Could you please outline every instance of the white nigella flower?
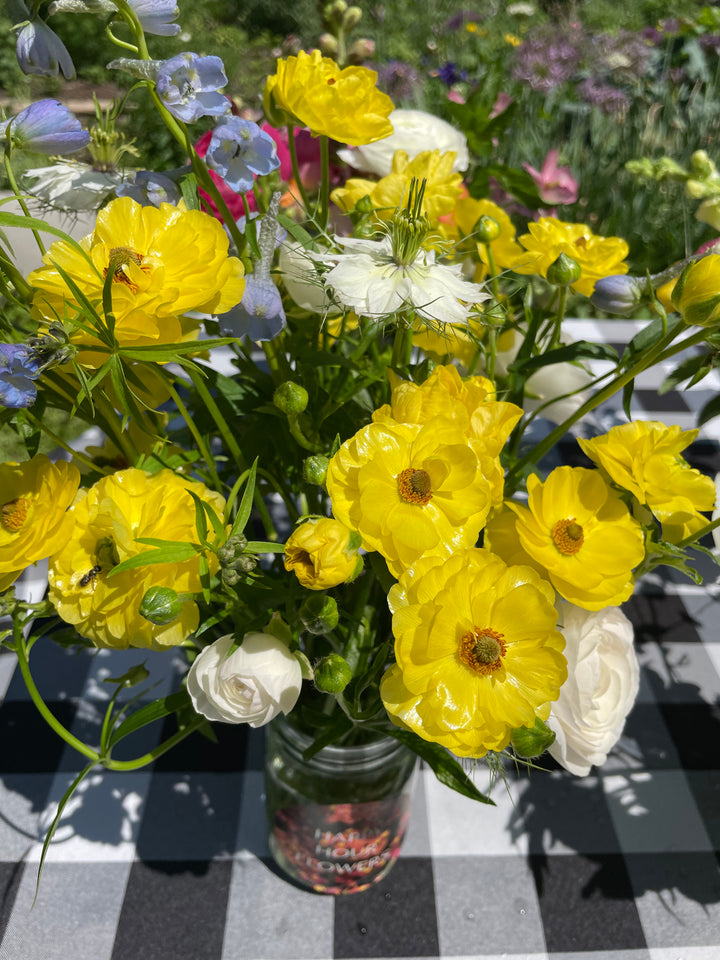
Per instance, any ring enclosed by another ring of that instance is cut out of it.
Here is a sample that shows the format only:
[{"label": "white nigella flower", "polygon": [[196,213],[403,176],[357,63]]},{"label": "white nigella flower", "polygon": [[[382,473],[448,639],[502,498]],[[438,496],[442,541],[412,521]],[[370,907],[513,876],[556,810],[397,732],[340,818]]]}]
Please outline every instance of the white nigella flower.
[{"label": "white nigella flower", "polygon": [[30,195],[43,203],[56,209],[76,211],[97,211],[103,202],[123,180],[123,176],[117,172],[104,172],[96,170],[91,165],[67,160],[48,166],[27,170],[23,178],[25,187]]},{"label": "white nigella flower", "polygon": [[428,222],[420,213],[424,183],[418,188],[412,185],[407,207],[396,214],[390,223],[387,235],[378,241],[337,237],[336,241],[343,249],[343,253],[318,255],[317,260],[333,265],[324,278],[326,284],[332,288],[336,302],[361,316],[382,318],[395,313],[411,311],[433,326],[466,323],[473,305],[489,298],[481,286],[463,279],[461,264],[448,265],[437,263],[434,250],[425,249],[422,244],[430,232]]}]

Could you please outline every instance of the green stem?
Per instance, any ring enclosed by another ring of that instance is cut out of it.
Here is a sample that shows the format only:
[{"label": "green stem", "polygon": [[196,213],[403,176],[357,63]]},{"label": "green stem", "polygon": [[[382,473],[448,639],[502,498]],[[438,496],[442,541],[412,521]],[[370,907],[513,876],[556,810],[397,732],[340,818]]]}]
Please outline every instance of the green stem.
[{"label": "green stem", "polygon": [[20,272],[8,257],[7,257],[0,250],[0,268],[5,275],[11,280],[15,289],[25,301],[29,301],[32,297],[33,289],[26,281]]},{"label": "green stem", "polygon": [[212,417],[227,448],[231,454],[240,471],[247,469],[247,464],[235,436],[230,429],[228,424],[206,385],[203,376],[190,366],[188,372],[194,387],[206,408]]},{"label": "green stem", "polygon": [[548,349],[551,349],[557,346],[561,340],[562,324],[565,313],[568,290],[567,285],[562,285],[559,290],[559,301],[556,316],[554,320],[554,328],[551,340]]},{"label": "green stem", "polygon": [[[18,203],[26,217],[32,218],[23,196],[19,188],[12,168],[11,159],[12,151],[8,145],[5,150],[4,157],[4,166],[9,184],[16,198]],[[32,233],[35,239],[41,255],[45,255],[46,249],[38,231],[32,227]]]},{"label": "green stem", "polygon": [[720,526],[720,516],[716,520],[707,523],[704,527],[675,544],[676,548],[682,548],[692,545]]},{"label": "green stem", "polygon": [[39,429],[57,445],[61,447],[69,453],[76,460],[92,470],[92,471],[106,474],[114,472],[112,468],[102,468],[83,453],[73,448],[58,434],[53,431],[45,422],[34,415],[29,409],[25,409],[23,413],[26,419],[30,421],[35,427]]},{"label": "green stem", "polygon": [[317,211],[317,224],[320,231],[324,233],[327,227],[329,212],[329,188],[330,182],[329,165],[329,143],[327,135],[320,135],[321,162],[321,183],[320,194]]},{"label": "green stem", "polygon": [[133,760],[123,761],[112,760],[111,758],[105,758],[100,761],[106,769],[116,771],[130,771],[139,769],[151,763],[198,729],[206,722],[205,717],[198,715],[182,729],[148,753]]},{"label": "green stem", "polygon": [[292,124],[287,124],[288,144],[290,154],[293,177],[307,215],[309,216],[310,212],[310,204],[300,176],[299,167],[297,156],[294,132],[294,128]]},{"label": "green stem", "polygon": [[192,436],[213,480],[216,484],[216,488],[220,490],[222,485],[218,475],[214,459],[208,447],[174,386],[168,377],[166,380],[166,385],[171,397],[187,426]]},{"label": "green stem", "polygon": [[405,371],[408,362],[409,354],[412,348],[412,337],[410,329],[403,322],[402,318],[398,318],[394,340],[390,365],[390,369],[399,374]]}]

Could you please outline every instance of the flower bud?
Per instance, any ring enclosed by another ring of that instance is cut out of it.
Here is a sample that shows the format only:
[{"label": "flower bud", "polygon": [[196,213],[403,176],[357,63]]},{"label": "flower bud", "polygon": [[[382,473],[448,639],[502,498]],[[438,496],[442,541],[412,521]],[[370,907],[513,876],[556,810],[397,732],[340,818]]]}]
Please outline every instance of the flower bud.
[{"label": "flower bud", "polygon": [[300,607],[299,614],[301,621],[308,632],[315,635],[323,635],[331,632],[338,625],[339,615],[336,601],[332,597],[325,595],[315,595],[307,598]]},{"label": "flower bud", "polygon": [[578,281],[582,274],[582,270],[579,264],[575,260],[562,252],[555,261],[549,265],[547,269],[546,278],[549,283],[555,286],[568,286]]},{"label": "flower bud", "polygon": [[374,211],[374,207],[370,195],[365,195],[357,201],[354,208],[354,212],[364,215],[371,215]]},{"label": "flower bud", "polygon": [[360,38],[351,45],[348,51],[348,60],[351,65],[357,65],[361,64],[365,61],[373,58],[375,54],[376,46],[374,41],[368,38]]},{"label": "flower bud", "polygon": [[480,243],[488,244],[499,238],[501,231],[501,227],[497,220],[487,215],[482,215],[475,225],[473,232]]},{"label": "flower bud", "polygon": [[222,565],[230,565],[240,557],[244,552],[247,546],[247,538],[242,535],[231,536],[218,550],[217,555],[219,560]]},{"label": "flower bud", "polygon": [[361,8],[357,6],[351,6],[346,11],[343,18],[343,27],[346,32],[353,30],[358,25],[362,18],[363,13]]},{"label": "flower bud", "polygon": [[174,589],[167,587],[155,586],[148,589],[144,595],[139,610],[140,615],[155,625],[164,625],[170,623],[178,617],[182,608],[182,603]]},{"label": "flower bud", "polygon": [[690,263],[680,276],[673,290],[671,300],[681,315],[684,322],[690,325],[709,326],[714,325],[720,316],[720,254],[710,254],[698,260]]},{"label": "flower bud", "polygon": [[338,693],[343,691],[352,678],[352,671],[346,660],[338,654],[330,654],[319,662],[314,668],[314,681],[318,690],[329,693]]},{"label": "flower bud", "polygon": [[319,46],[323,55],[332,58],[336,57],[339,51],[339,45],[336,37],[329,33],[323,33],[319,38]]},{"label": "flower bud", "polygon": [[314,455],[305,459],[303,465],[303,475],[305,482],[319,486],[324,487],[326,479],[327,470],[329,465],[329,458],[323,455]]},{"label": "flower bud", "polygon": [[221,571],[221,578],[223,583],[228,587],[232,587],[241,581],[242,577],[241,573],[231,567],[224,567]]},{"label": "flower bud", "polygon": [[598,309],[611,314],[622,316],[629,316],[644,299],[645,289],[645,283],[637,278],[627,275],[614,275],[599,279],[595,284],[593,293],[590,299],[592,304]]},{"label": "flower bud", "polygon": [[276,388],[273,398],[273,402],[276,407],[284,413],[288,415],[296,415],[303,412],[306,408],[308,403],[308,394],[306,389],[300,385],[291,381],[287,381]]},{"label": "flower bud", "polygon": [[539,756],[549,748],[555,740],[555,734],[540,718],[536,717],[534,727],[516,727],[511,734],[511,744],[515,753],[520,757],[528,759]]},{"label": "flower bud", "polygon": [[705,150],[697,150],[692,154],[690,164],[693,174],[700,179],[707,179],[717,175],[717,171],[714,164]]},{"label": "flower bud", "polygon": [[302,585],[310,590],[323,590],[354,580],[362,569],[363,562],[358,553],[359,536],[335,518],[315,518],[300,524],[289,537],[285,545],[284,565],[287,571],[293,571]]}]

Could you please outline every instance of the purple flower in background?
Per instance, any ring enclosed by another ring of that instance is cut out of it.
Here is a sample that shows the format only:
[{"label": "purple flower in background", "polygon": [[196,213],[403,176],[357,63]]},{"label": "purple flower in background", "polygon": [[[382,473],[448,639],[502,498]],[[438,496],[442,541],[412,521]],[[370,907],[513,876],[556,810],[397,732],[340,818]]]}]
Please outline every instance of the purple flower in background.
[{"label": "purple flower in background", "polygon": [[180,15],[176,0],[129,0],[129,5],[138,18],[141,25],[146,33],[158,36],[173,36],[179,33],[181,29],[180,25],[172,22]]},{"label": "purple flower in background", "polygon": [[270,276],[258,276],[251,274],[246,276],[246,287],[241,302],[228,312],[218,318],[221,332],[225,335],[241,338],[247,337],[253,341],[268,341],[274,339],[286,325],[286,318],[280,294]]},{"label": "purple flower in background", "polygon": [[24,344],[14,344],[0,343],[0,405],[10,408],[27,408],[35,402],[37,395],[37,389],[33,381],[40,375],[39,362],[34,353]]},{"label": "purple flower in background", "polygon": [[525,82],[534,90],[546,92],[554,89],[571,79],[576,72],[580,59],[579,49],[569,40],[554,32],[540,34],[525,40],[521,46],[516,48],[513,75],[514,79]]},{"label": "purple flower in background", "polygon": [[12,144],[21,149],[50,154],[62,154],[75,152],[84,148],[90,141],[90,135],[83,130],[80,123],[69,110],[58,101],[53,99],[45,99],[31,104],[15,116],[6,121],[0,122],[0,138],[5,137],[9,127]]},{"label": "purple flower in background", "polygon": [[422,80],[417,70],[409,64],[399,60],[391,60],[384,64],[379,64],[377,68],[378,78],[378,87],[394,101],[408,101],[414,99],[415,91],[422,88]]},{"label": "purple flower in background", "polygon": [[180,192],[174,181],[165,175],[148,171],[137,171],[132,180],[125,181],[116,188],[115,193],[118,197],[126,196],[143,206],[153,206],[158,207],[162,203],[177,204],[180,198]]},{"label": "purple flower in background", "polygon": [[456,64],[449,62],[444,64],[436,71],[435,75],[444,82],[448,87],[458,82],[467,80],[467,71],[463,70],[458,71]]},{"label": "purple flower in background", "polygon": [[653,55],[652,49],[648,42],[641,34],[627,30],[622,30],[615,34],[598,34],[593,36],[588,59],[590,68],[597,74],[606,74],[610,76],[620,75],[634,79],[642,77],[648,73]]},{"label": "purple flower in background", "polygon": [[265,175],[280,167],[275,141],[255,123],[236,116],[230,116],[220,121],[213,131],[205,159],[209,167],[223,179],[231,189],[237,192],[246,192],[252,188],[255,175]]},{"label": "purple flower in background", "polygon": [[158,94],[167,110],[176,118],[187,123],[195,121],[204,116],[217,116],[227,113],[230,109],[230,103],[218,89],[227,85],[227,79],[221,59],[215,56],[201,57],[194,53],[186,52],[159,63],[156,82]]},{"label": "purple flower in background", "polygon": [[27,23],[19,30],[16,43],[16,54],[20,68],[26,74],[37,74],[47,76],[58,76],[59,70],[67,80],[74,79],[76,74],[72,59],[62,41],[44,21],[38,19]]},{"label": "purple flower in background", "polygon": [[601,82],[593,78],[589,78],[578,85],[578,91],[581,97],[588,103],[596,107],[606,114],[614,114],[623,112],[631,104],[628,96],[623,90]]}]

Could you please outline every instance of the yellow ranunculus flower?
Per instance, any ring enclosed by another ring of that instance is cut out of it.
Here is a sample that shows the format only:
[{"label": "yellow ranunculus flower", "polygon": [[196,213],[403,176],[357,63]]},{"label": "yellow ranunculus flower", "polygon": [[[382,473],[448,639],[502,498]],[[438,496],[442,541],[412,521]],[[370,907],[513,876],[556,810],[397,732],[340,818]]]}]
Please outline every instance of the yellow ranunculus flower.
[{"label": "yellow ranunculus flower", "polygon": [[544,217],[528,225],[529,232],[517,238],[526,252],[518,255],[514,262],[508,264],[516,273],[546,275],[548,267],[563,253],[575,260],[583,271],[580,279],[572,285],[573,290],[589,297],[597,280],[609,276],[628,273],[628,266],[624,261],[629,251],[627,243],[619,237],[604,238],[595,235],[587,225],[564,222],[552,217]]},{"label": "yellow ranunculus flower", "polygon": [[344,444],[330,461],[326,481],[333,512],[344,524],[360,533],[365,549],[378,551],[384,556],[393,575],[398,576],[421,556],[449,556],[454,550],[475,544],[492,502],[491,485],[483,474],[478,456],[469,443],[463,430],[451,422],[438,418],[422,426],[388,421],[373,423],[363,428]]},{"label": "yellow ranunculus flower", "polygon": [[720,254],[709,254],[688,265],[676,282],[671,295],[672,304],[681,315],[685,323],[690,325],[709,326],[715,325],[720,315]]},{"label": "yellow ranunculus flower", "polygon": [[423,384],[404,381],[391,373],[392,395],[390,405],[385,405],[373,413],[373,421],[378,422],[392,420],[404,423],[424,424],[437,417],[441,417],[459,426],[477,454],[484,475],[491,485],[494,503],[501,502],[503,494],[504,472],[499,459],[501,451],[512,430],[522,415],[522,409],[515,404],[496,400],[494,385],[487,378],[476,376],[463,380],[453,365],[438,365]]},{"label": "yellow ranunculus flower", "polygon": [[[181,643],[198,627],[199,611],[194,601],[184,601],[179,617],[165,625],[153,624],[140,615],[139,610],[145,591],[154,586],[171,587],[179,593],[196,593],[201,589],[199,556],[180,562],[148,565],[128,570],[111,577],[107,575],[115,564],[153,547],[136,542],[140,537],[189,542],[197,542],[194,502],[188,491],[192,491],[221,515],[225,506],[223,498],[203,485],[166,470],[153,474],[131,468],[100,479],[70,510],[73,525],[69,542],[51,557],[49,566],[50,598],[60,617],[99,647],[124,649],[130,646],[162,650]],[[217,570],[217,560],[210,555],[210,572]]]},{"label": "yellow ranunculus flower", "polygon": [[286,570],[294,571],[300,583],[310,590],[324,590],[355,579],[362,567],[362,560],[358,553],[360,537],[335,518],[319,518],[305,521],[292,532],[285,545],[284,565]]},{"label": "yellow ranunculus flower", "polygon": [[452,170],[456,155],[453,150],[441,154],[439,150],[429,150],[421,152],[410,161],[405,151],[397,150],[393,157],[392,172],[378,181],[355,178],[351,178],[342,186],[333,191],[331,198],[345,213],[353,210],[357,202],[365,196],[369,196],[373,207],[380,220],[388,220],[406,203],[412,178],[425,183],[421,212],[435,225],[439,217],[451,213],[462,192],[462,176]]},{"label": "yellow ranunculus flower", "polygon": [[683,431],[678,425],[668,426],[659,422],[637,421],[614,427],[606,434],[589,440],[578,439],[581,448],[609,477],[613,482],[632,493],[640,503],[646,504],[662,525],[664,538],[671,542],[677,542],[695,533],[709,522],[700,512],[714,509],[716,492],[713,479],[692,468],[680,454],[698,435],[698,429]]},{"label": "yellow ranunculus flower", "polygon": [[371,143],[393,134],[393,128],[389,118],[394,106],[390,98],[376,88],[377,73],[363,66],[352,66],[341,69],[338,64],[315,49],[309,54],[300,50],[299,55],[277,60],[276,73],[267,79],[263,101],[266,115],[272,119],[279,109],[309,128],[313,134],[329,136],[335,140],[357,146]]},{"label": "yellow ranunculus flower", "polygon": [[[64,317],[66,303],[74,303],[74,297],[54,263],[64,270],[102,314],[102,286],[109,269],[113,272],[112,297],[116,337],[122,346],[177,342],[185,337],[179,317],[189,311],[224,313],[240,302],[244,289],[243,267],[240,259],[228,256],[229,240],[219,221],[202,211],[186,209],[184,203],[144,207],[126,196],[111,202],[99,212],[94,232],[81,240],[80,245],[88,257],[63,240],[53,243],[44,259],[45,265],[30,273],[27,280],[36,290],[33,302],[34,312],[48,321]],[[95,339],[79,329],[72,337],[78,343],[96,343]]]},{"label": "yellow ranunculus flower", "polygon": [[[544,483],[534,474],[527,479],[528,507],[511,502],[506,505],[516,513],[516,530],[522,549],[544,568],[555,589],[567,600],[585,609],[594,610],[621,604],[631,595],[634,584],[632,572],[644,558],[644,540],[642,527],[631,515],[625,503],[596,470],[563,466],[552,471]],[[491,537],[494,550],[499,548],[498,539]]]},{"label": "yellow ranunculus flower", "polygon": [[[499,226],[499,235],[489,245],[496,269],[503,269],[511,265],[524,255],[523,249],[516,240],[516,230],[508,214],[490,200],[485,199],[477,200],[464,195],[456,202],[453,219],[458,231],[464,236],[471,237],[478,221],[483,216],[492,218]],[[487,275],[489,263],[485,244],[477,242],[478,255],[484,267],[479,277],[477,273],[474,278],[477,281]]]},{"label": "yellow ranunculus flower", "polygon": [[392,720],[427,740],[440,743],[458,756],[481,757],[489,750],[500,751],[508,745],[513,727],[532,726],[548,701],[556,700],[567,675],[563,638],[556,628],[555,594],[549,583],[527,566],[509,566],[487,550],[471,548],[456,553],[447,559],[422,557],[390,590],[389,601],[393,613],[396,663],[382,678],[380,693]]},{"label": "yellow ranunculus flower", "polygon": [[27,566],[47,557],[65,544],[71,533],[72,521],[67,511],[75,496],[80,482],[80,474],[75,466],[65,461],[53,463],[44,455],[40,454],[25,463],[0,463],[0,591],[9,587]]}]

